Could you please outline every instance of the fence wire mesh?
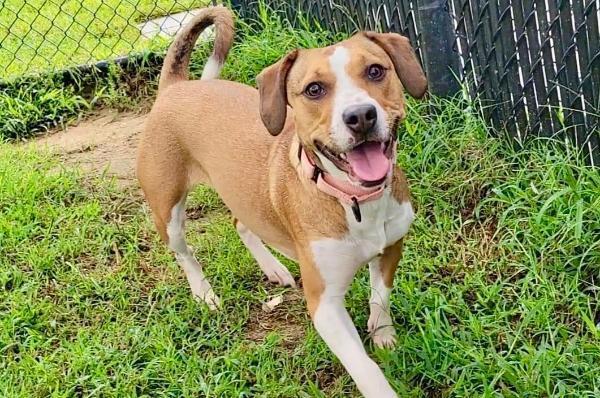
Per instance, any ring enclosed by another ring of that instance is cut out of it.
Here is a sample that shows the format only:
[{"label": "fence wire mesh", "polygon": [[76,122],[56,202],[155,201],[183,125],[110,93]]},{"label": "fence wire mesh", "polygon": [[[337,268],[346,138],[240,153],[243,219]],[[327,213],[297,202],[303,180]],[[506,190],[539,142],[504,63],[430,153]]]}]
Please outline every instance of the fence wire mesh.
[{"label": "fence wire mesh", "polygon": [[0,0],[0,80],[9,80],[24,74],[49,71],[127,55],[132,52],[162,48],[166,46],[171,35],[195,10],[208,4],[208,0]]},{"label": "fence wire mesh", "polygon": [[460,78],[468,83],[472,94],[480,97],[485,107],[485,113],[496,127],[505,128],[521,141],[528,135],[551,136],[562,133],[571,138],[598,163],[599,157],[600,67],[599,4],[598,0],[525,0],[521,1],[499,0],[449,0],[449,10],[454,18],[457,39],[456,46],[461,62]]},{"label": "fence wire mesh", "polygon": [[[590,155],[595,164],[600,164],[600,0],[263,0],[267,5],[286,14],[293,23],[316,20],[326,29],[338,32],[351,33],[358,30],[398,31],[410,38],[434,85],[441,79],[452,80],[454,72],[472,97],[480,98],[484,114],[496,128],[505,129],[521,142],[529,136],[563,136],[571,138]],[[24,74],[54,70],[149,50],[164,49],[173,35],[195,10],[212,2],[206,0],[0,0],[0,80],[9,80]],[[437,26],[445,19],[431,20],[431,8],[442,10],[448,17],[453,52],[440,54],[433,44],[446,39]],[[232,4],[243,17],[254,17],[259,6],[256,0],[232,0]],[[458,65],[453,72],[450,65]]]}]

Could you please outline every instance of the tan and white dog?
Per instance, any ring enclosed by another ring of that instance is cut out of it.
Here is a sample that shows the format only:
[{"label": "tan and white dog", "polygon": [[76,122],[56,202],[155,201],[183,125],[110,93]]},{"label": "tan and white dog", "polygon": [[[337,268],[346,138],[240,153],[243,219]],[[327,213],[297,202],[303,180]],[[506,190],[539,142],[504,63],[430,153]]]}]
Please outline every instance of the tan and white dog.
[{"label": "tan and white dog", "polygon": [[[368,263],[371,281],[370,317],[367,325],[376,346],[391,347],[396,341],[390,313],[390,295],[394,274],[402,253],[402,241],[414,217],[405,176],[395,164],[396,126],[405,116],[403,90],[420,99],[428,88],[426,80],[407,38],[393,33],[361,32],[344,41],[325,48],[295,50],[262,72],[257,78],[259,90],[246,85],[217,79],[233,40],[233,18],[224,6],[203,9],[178,35],[168,51],[161,74],[158,97],[149,116],[139,147],[137,174],[162,239],[167,243],[185,272],[194,296],[206,302],[213,309],[219,306],[219,300],[186,242],[184,230],[186,194],[197,184],[206,184],[214,188],[235,217],[235,225],[241,239],[270,281],[295,287],[294,277],[270,252],[266,245],[299,262],[307,306],[317,331],[348,371],[365,397],[381,398],[397,396],[381,370],[368,355],[344,304],[344,296],[358,268]],[[190,54],[200,33],[212,23],[216,26],[215,48],[206,65],[200,81],[187,81]]]}]

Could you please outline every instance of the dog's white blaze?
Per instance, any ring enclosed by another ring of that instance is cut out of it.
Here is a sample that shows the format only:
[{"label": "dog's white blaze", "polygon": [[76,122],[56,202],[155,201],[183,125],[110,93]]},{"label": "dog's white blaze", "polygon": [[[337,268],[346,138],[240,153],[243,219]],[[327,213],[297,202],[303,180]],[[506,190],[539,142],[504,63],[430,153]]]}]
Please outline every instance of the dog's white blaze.
[{"label": "dog's white blaze", "polygon": [[[325,238],[311,242],[311,248],[316,266],[323,280],[325,288],[314,316],[315,327],[319,333],[348,371],[365,397],[396,397],[381,371],[366,353],[359,336],[344,306],[344,296],[358,268],[382,254],[385,248],[395,243],[405,235],[414,218],[414,213],[410,202],[398,203],[392,196],[391,189],[387,187],[382,198],[361,205],[362,222],[357,222],[350,207],[344,204],[349,232],[341,239]],[[385,286],[379,269],[379,277],[375,276],[374,285],[380,294],[377,303],[389,307],[389,292]],[[377,345],[387,345],[389,335],[381,335],[384,339],[377,341]]]},{"label": "dog's white blaze", "polygon": [[395,342],[395,332],[390,313],[390,300],[391,289],[386,286],[384,282],[380,263],[381,257],[375,257],[369,264],[371,292],[369,304],[370,304],[370,316],[368,322],[368,329],[372,336],[374,343],[380,347],[391,347]]},{"label": "dog's white blaze", "polygon": [[223,64],[219,62],[212,56],[210,56],[207,61],[204,68],[202,73],[201,80],[215,79],[219,77]]},{"label": "dog's white blaze", "polygon": [[377,113],[377,129],[379,137],[373,137],[376,138],[387,139],[387,132],[382,124],[386,119],[386,113],[377,101],[370,96],[367,92],[356,85],[347,71],[347,66],[350,60],[350,54],[347,48],[338,45],[329,59],[329,63],[332,71],[336,78],[336,82],[334,90],[333,109],[331,128],[331,133],[333,141],[337,144],[339,148],[348,148],[352,146],[354,140],[351,133],[344,122],[342,116],[344,111],[351,105],[364,104],[370,104],[376,107]]},{"label": "dog's white blaze", "polygon": [[187,244],[185,240],[185,232],[184,227],[186,215],[185,208],[185,199],[183,199],[173,207],[171,211],[171,219],[167,225],[167,234],[169,238],[169,248],[175,252],[175,257],[185,273],[194,297],[202,300],[213,310],[219,306],[220,302],[219,298],[215,294],[211,286],[204,274],[201,266],[194,256],[191,248]]},{"label": "dog's white blaze", "polygon": [[[366,264],[382,254],[385,248],[395,243],[405,236],[414,219],[414,212],[410,202],[398,203],[392,195],[390,187],[384,190],[383,196],[379,199],[361,204],[360,208],[362,219],[359,223],[355,218],[350,205],[342,204],[345,210],[348,233],[342,239],[324,238],[311,242],[311,248],[316,263],[322,277],[327,284],[330,279],[332,284],[341,283],[345,286],[349,284],[359,266]],[[332,261],[343,266],[339,267],[331,265]]]},{"label": "dog's white blaze", "polygon": [[244,225],[240,222],[237,221],[236,228],[242,241],[252,254],[261,269],[271,282],[277,283],[284,286],[289,286],[296,287],[295,282],[293,277],[285,266],[280,263],[266,247],[259,237]]}]

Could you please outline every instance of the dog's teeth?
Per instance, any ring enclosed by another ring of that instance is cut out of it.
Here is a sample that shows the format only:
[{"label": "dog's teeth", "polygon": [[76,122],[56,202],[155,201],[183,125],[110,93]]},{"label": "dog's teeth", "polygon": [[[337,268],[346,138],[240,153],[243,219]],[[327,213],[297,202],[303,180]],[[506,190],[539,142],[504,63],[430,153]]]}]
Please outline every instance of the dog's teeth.
[{"label": "dog's teeth", "polygon": [[341,153],[339,156],[341,159],[346,160],[346,155],[345,153]]}]

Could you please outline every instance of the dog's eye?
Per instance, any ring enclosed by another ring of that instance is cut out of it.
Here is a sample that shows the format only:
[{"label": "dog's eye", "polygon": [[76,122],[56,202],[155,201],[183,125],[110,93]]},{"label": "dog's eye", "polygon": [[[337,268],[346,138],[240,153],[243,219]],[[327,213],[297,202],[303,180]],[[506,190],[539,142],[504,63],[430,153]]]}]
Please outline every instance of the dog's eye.
[{"label": "dog's eye", "polygon": [[367,75],[368,79],[374,81],[378,81],[382,80],[385,75],[386,70],[385,69],[382,65],[377,64],[373,64],[368,67],[367,71]]},{"label": "dog's eye", "polygon": [[313,99],[317,99],[321,97],[325,94],[325,89],[321,84],[316,82],[312,82],[305,87],[304,93],[308,98]]}]

